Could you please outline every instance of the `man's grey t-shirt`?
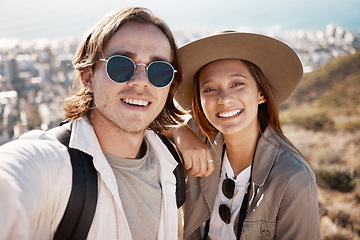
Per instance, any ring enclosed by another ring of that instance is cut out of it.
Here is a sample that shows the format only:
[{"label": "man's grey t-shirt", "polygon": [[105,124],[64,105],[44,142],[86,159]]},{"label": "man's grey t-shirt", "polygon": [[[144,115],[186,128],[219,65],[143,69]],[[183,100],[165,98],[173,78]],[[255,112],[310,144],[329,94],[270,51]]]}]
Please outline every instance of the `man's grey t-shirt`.
[{"label": "man's grey t-shirt", "polygon": [[138,159],[133,159],[121,158],[110,154],[104,151],[104,154],[112,169],[115,175],[123,208],[128,222],[133,239],[157,239],[157,234],[159,226],[160,217],[161,201],[162,197],[160,179],[160,165],[154,151],[146,138],[145,137],[143,144],[145,155]]}]

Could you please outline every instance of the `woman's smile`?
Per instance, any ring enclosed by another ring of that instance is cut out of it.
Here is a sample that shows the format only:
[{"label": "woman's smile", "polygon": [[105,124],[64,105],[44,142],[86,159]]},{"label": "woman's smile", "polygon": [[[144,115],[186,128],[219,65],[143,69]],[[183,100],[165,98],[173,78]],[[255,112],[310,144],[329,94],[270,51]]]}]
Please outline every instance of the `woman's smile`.
[{"label": "woman's smile", "polygon": [[222,111],[217,113],[216,116],[220,118],[229,118],[240,115],[243,111],[243,109],[235,109],[237,110],[232,110]]},{"label": "woman's smile", "polygon": [[256,133],[258,130],[258,105],[262,100],[261,94],[258,89],[255,79],[252,77],[244,63],[239,60],[233,59],[223,59],[208,64],[201,70],[199,75],[200,97],[203,111],[208,120],[214,127],[225,135],[230,134],[232,135],[246,131],[246,135],[250,130]]}]

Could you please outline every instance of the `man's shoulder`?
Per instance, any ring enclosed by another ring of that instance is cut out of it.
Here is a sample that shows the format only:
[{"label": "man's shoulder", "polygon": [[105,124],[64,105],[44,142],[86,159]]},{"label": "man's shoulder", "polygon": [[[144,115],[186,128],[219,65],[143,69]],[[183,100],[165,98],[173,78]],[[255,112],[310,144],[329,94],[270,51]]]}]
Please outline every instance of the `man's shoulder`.
[{"label": "man's shoulder", "polygon": [[52,158],[63,158],[67,153],[66,147],[61,144],[52,134],[46,131],[38,130],[32,130],[25,133],[19,137],[19,139],[9,142],[5,144],[0,147],[0,155],[4,156],[8,156],[12,158],[23,159],[34,159],[34,161],[44,159],[45,161],[48,156]]},{"label": "man's shoulder", "polygon": [[66,147],[56,140],[56,138],[46,131],[35,130],[22,135],[19,139],[6,143],[0,147],[0,171],[6,175],[12,175],[16,181],[23,182],[25,178],[29,183],[25,186],[34,185],[46,179],[47,182],[56,184],[54,178],[61,179],[71,179],[71,165],[69,155]]},{"label": "man's shoulder", "polygon": [[30,130],[30,131],[23,133],[18,139],[10,141],[2,145],[1,148],[7,147],[7,146],[11,145],[11,146],[15,145],[19,145],[19,147],[23,146],[24,145],[30,145],[39,146],[39,144],[47,142],[48,143],[52,143],[50,142],[56,141],[56,139],[53,135],[46,131],[40,130]]},{"label": "man's shoulder", "polygon": [[50,135],[48,131],[38,130],[31,130],[21,135],[18,140],[22,141],[23,140],[50,140],[54,139],[51,134]]}]

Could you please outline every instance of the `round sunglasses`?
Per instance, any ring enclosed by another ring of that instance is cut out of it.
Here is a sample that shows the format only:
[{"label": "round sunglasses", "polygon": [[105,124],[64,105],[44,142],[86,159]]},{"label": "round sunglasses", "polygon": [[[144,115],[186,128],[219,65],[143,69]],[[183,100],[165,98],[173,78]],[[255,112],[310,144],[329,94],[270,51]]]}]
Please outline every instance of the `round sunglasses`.
[{"label": "round sunglasses", "polygon": [[[230,202],[233,197],[234,197],[235,189],[235,180],[228,178],[227,175],[222,184],[222,191],[224,195],[224,196],[228,198]],[[221,204],[219,207],[219,212],[220,218],[226,223],[224,224],[229,224],[231,219],[231,210],[228,204]]]},{"label": "round sunglasses", "polygon": [[153,86],[161,88],[165,87],[171,83],[174,78],[175,73],[177,72],[171,64],[167,62],[163,61],[154,61],[147,65],[143,63],[136,63],[131,59],[125,56],[121,55],[115,55],[107,59],[100,59],[98,60],[106,62],[106,69],[108,77],[112,80],[117,83],[124,83],[130,80],[133,76],[135,74],[136,66],[141,65],[145,66],[147,72],[147,76],[149,81]]}]

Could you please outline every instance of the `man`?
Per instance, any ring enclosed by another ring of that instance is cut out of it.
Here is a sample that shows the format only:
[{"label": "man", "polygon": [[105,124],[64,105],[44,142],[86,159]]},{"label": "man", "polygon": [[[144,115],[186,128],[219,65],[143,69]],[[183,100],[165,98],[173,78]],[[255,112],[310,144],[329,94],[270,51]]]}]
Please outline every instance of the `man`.
[{"label": "man", "polygon": [[[70,122],[65,126],[71,130],[69,146],[82,151],[92,156],[98,179],[98,197],[96,210],[87,239],[178,239],[178,213],[175,194],[175,178],[172,172],[178,164],[154,132],[160,132],[165,126],[181,122],[181,112],[173,105],[173,97],[181,81],[181,73],[175,70],[179,70],[176,45],[172,34],[166,24],[144,8],[129,8],[113,12],[94,26],[79,46],[74,64],[77,75],[74,81],[81,84],[80,91],[65,102],[65,113]],[[51,133],[37,130],[23,135],[20,139],[4,145],[0,149],[0,239],[52,239],[65,211],[68,202],[72,184],[72,169],[67,148],[58,141]]]}]

